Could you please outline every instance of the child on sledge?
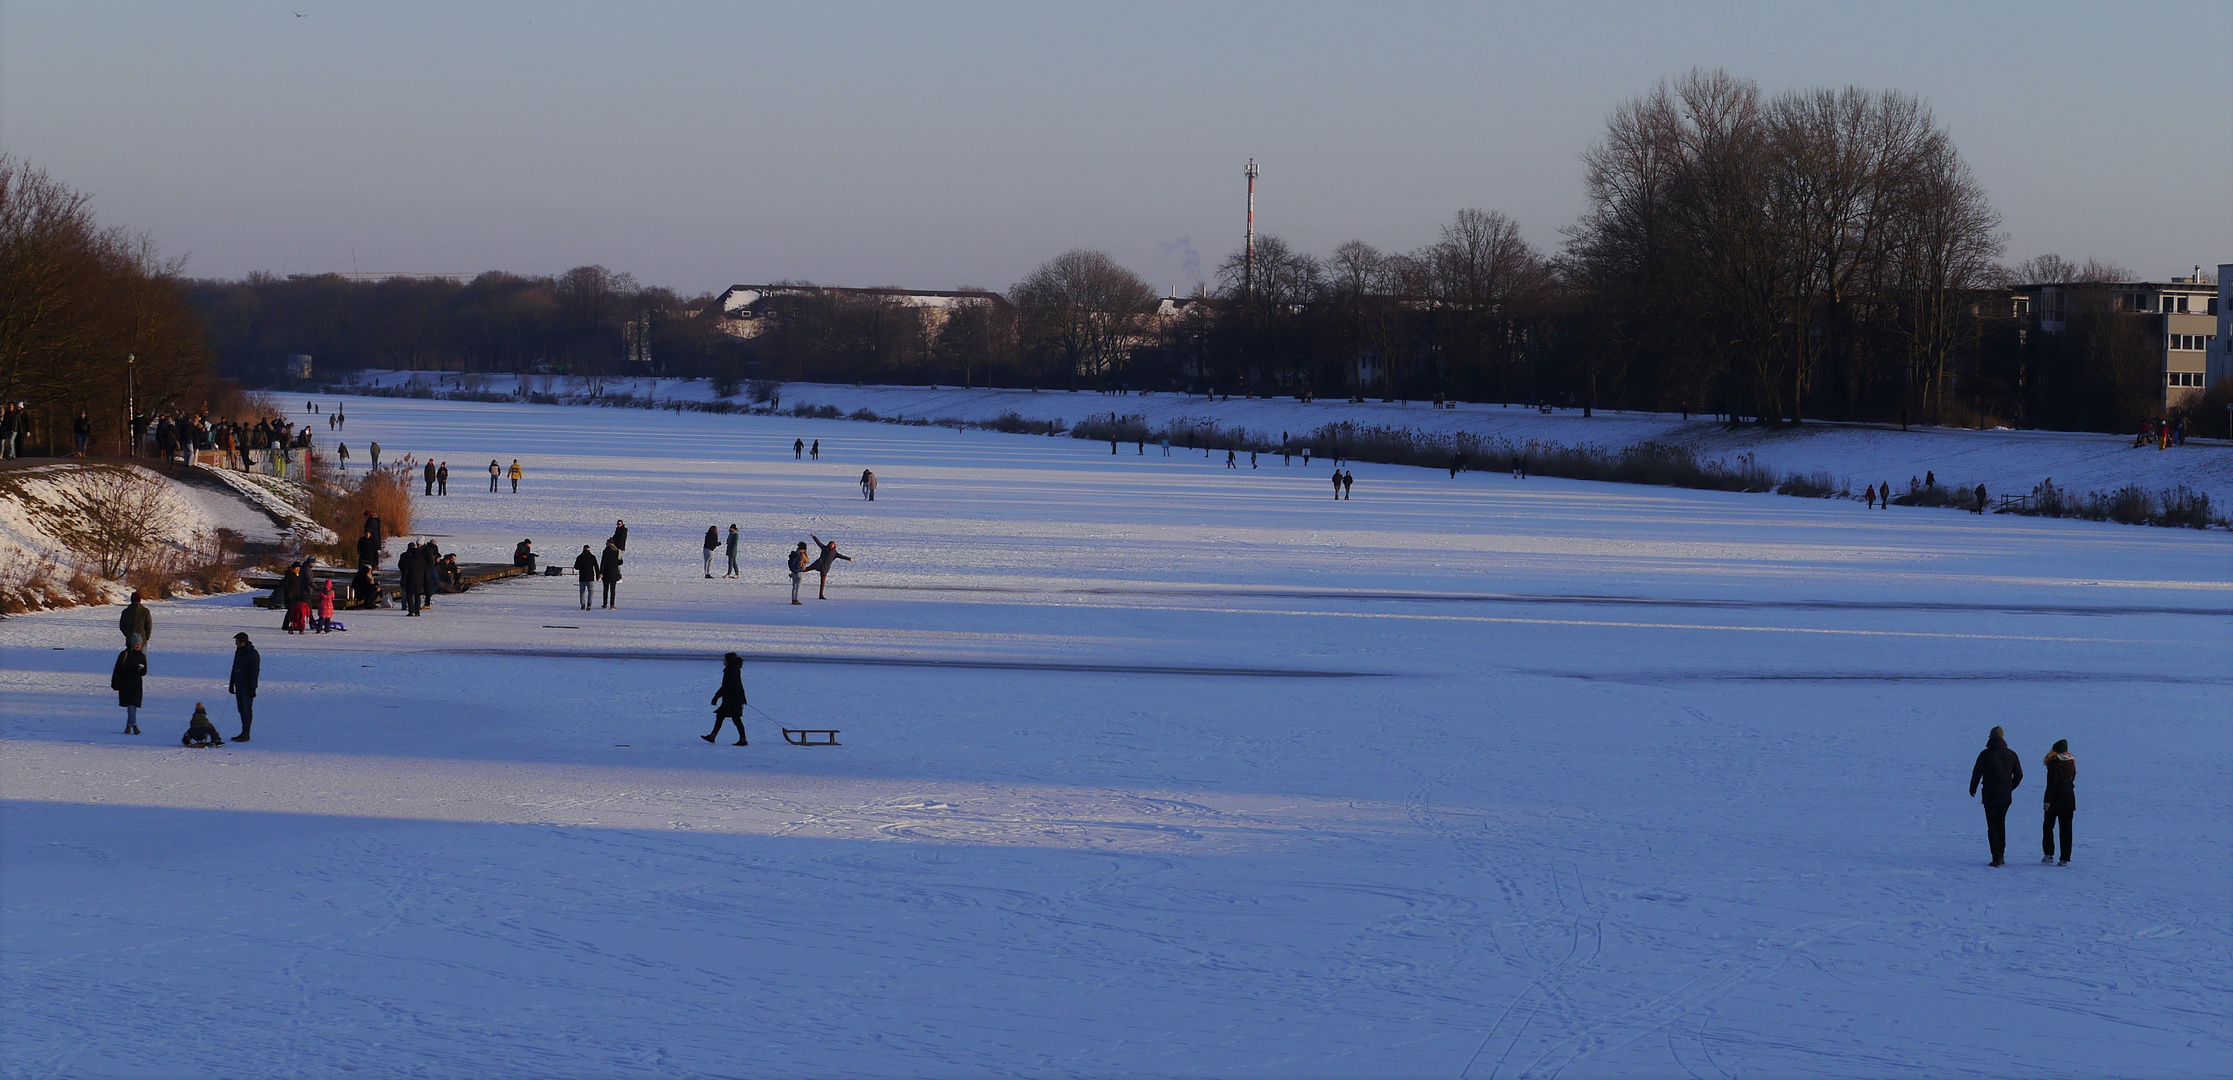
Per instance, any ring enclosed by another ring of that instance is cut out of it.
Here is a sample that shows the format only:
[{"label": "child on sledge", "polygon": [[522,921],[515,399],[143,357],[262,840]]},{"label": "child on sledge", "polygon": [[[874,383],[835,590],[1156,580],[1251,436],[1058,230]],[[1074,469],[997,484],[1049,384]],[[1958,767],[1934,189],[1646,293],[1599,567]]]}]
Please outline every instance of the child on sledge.
[{"label": "child on sledge", "polygon": [[182,746],[195,747],[215,747],[223,745],[224,739],[209,719],[204,704],[197,702],[190,720],[190,725],[181,740]]}]

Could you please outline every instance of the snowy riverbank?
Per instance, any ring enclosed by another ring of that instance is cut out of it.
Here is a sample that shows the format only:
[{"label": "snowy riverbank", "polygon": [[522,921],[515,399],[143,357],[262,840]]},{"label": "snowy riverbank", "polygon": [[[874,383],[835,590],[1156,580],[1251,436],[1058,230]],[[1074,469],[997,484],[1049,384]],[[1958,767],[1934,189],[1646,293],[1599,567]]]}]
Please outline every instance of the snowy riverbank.
[{"label": "snowy riverbank", "polygon": [[[2131,436],[2052,432],[1812,423],[1795,430],[1737,429],[1671,414],[1560,411],[1544,414],[1518,407],[1470,404],[1440,411],[1421,403],[1319,401],[1305,404],[1289,399],[1209,400],[1177,394],[1118,395],[1078,392],[786,383],[781,388],[781,408],[829,406],[847,415],[865,409],[881,417],[986,422],[1011,412],[1028,420],[1074,423],[1099,414],[1139,415],[1153,428],[1194,419],[1258,432],[1303,434],[1332,423],[1406,428],[1428,434],[1469,433],[1485,439],[1616,449],[1649,440],[1690,447],[1703,459],[1737,460],[1745,455],[1777,473],[1827,473],[1855,490],[1889,481],[1896,491],[1929,472],[1947,486],[1986,485],[1991,493],[2024,493],[2048,479],[2067,492],[2110,492],[2134,483],[2152,491],[2182,486],[2207,494],[2217,507],[2233,507],[2233,444],[2197,441],[2173,450],[2133,449]],[[611,379],[598,388],[605,400],[709,402],[719,400],[706,380]],[[485,393],[511,394],[519,380],[508,376],[440,376],[429,373],[366,372],[365,385],[392,388],[416,380],[444,393],[469,385]],[[529,388],[571,403],[594,404],[580,380],[529,377]],[[749,402],[742,394],[728,399],[742,407]]]}]

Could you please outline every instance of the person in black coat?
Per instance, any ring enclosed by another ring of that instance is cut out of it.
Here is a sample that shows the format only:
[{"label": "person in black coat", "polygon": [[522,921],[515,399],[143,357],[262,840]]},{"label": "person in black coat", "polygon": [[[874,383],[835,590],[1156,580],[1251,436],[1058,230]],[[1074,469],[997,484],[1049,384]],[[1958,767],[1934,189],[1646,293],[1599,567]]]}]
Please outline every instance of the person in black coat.
[{"label": "person in black coat", "polygon": [[422,565],[419,545],[413,542],[399,556],[397,564],[400,586],[408,616],[415,617],[421,614],[421,599],[423,595],[427,573],[426,568]]},{"label": "person in black coat", "polygon": [[437,475],[437,467],[434,461],[430,459],[424,466],[423,472],[424,486],[424,496],[433,496]]},{"label": "person in black coat", "polygon": [[361,565],[374,566],[379,562],[378,542],[368,526],[356,543],[357,560]]},{"label": "person in black coat", "polygon": [[2054,859],[2056,830],[2058,823],[2061,831],[2060,865],[2068,865],[2071,859],[2073,844],[2072,828],[2075,805],[2074,785],[2076,773],[2075,761],[2067,740],[2058,740],[2044,761],[2047,777],[2043,803],[2042,863]]},{"label": "person in black coat", "polygon": [[703,553],[704,577],[708,579],[712,578],[711,567],[714,556],[722,544],[717,526],[709,525],[703,540]]},{"label": "person in black coat", "polygon": [[598,565],[598,574],[603,584],[603,609],[614,609],[617,605],[617,585],[622,576],[621,569],[623,558],[619,546],[609,539]]},{"label": "person in black coat", "polygon": [[421,579],[423,589],[421,603],[421,607],[431,607],[433,597],[440,583],[440,570],[442,555],[436,543],[430,539],[420,544],[420,556],[423,566],[423,571]]},{"label": "person in black coat", "polygon": [[1990,732],[1986,748],[1976,758],[1968,791],[1974,797],[1982,790],[1993,866],[2003,866],[2006,838],[2006,815],[2012,800],[2012,791],[2021,784],[2023,776],[2020,759],[2006,744],[2002,727],[1996,726]]},{"label": "person in black coat", "polygon": [[117,657],[112,671],[111,688],[118,693],[119,705],[127,710],[126,734],[140,734],[136,719],[137,712],[143,703],[144,680],[148,667],[141,639],[135,635],[128,638],[127,646]]},{"label": "person in black coat", "polygon": [[592,593],[599,571],[599,560],[586,543],[572,565],[578,576],[580,610],[591,610]]},{"label": "person in black coat", "polygon": [[739,739],[732,745],[748,745],[741,719],[743,709],[748,700],[741,682],[741,656],[733,651],[724,655],[724,666],[721,684],[710,703],[715,706],[715,722],[712,732],[700,737],[710,743],[714,742],[722,729],[724,720],[734,722]]},{"label": "person in black coat", "polygon": [[240,733],[231,741],[240,742],[250,741],[253,713],[253,704],[260,678],[260,654],[244,631],[235,635],[236,649],[228,681],[228,692],[235,696],[240,722]]},{"label": "person in black coat", "polygon": [[368,609],[378,604],[378,587],[373,577],[370,561],[363,561],[350,582],[351,607]]},{"label": "person in black coat", "polygon": [[628,530],[624,520],[616,520],[615,528],[608,542],[620,551],[624,553],[626,549],[628,538]]}]

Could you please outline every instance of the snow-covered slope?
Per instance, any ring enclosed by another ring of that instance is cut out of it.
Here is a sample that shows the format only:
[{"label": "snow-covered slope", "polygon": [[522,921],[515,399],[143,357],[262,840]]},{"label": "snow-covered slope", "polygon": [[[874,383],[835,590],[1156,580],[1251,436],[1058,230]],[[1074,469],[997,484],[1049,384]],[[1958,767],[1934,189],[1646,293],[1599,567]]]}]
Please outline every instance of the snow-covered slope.
[{"label": "snow-covered slope", "polygon": [[[1111,395],[1097,393],[789,383],[781,388],[781,407],[831,405],[847,415],[864,408],[883,417],[989,421],[1011,412],[1030,420],[1075,422],[1099,414],[1140,415],[1154,428],[1182,420],[1207,420],[1260,433],[1304,435],[1330,424],[1385,425],[1436,434],[1464,432],[1489,439],[1619,448],[1650,439],[1690,446],[1708,460],[1749,454],[1777,473],[1826,473],[1849,482],[1853,491],[1888,481],[1898,490],[1929,472],[1948,486],[1986,484],[1990,492],[2026,492],[2047,479],[2069,492],[2113,491],[2132,483],[2155,491],[2181,485],[2208,494],[2216,506],[2233,506],[2233,444],[2198,440],[2173,450],[2133,449],[2131,437],[2078,433],[1834,424],[1814,423],[1795,430],[1737,429],[1669,414],[1599,412],[1585,419],[1577,409],[1544,414],[1520,407],[1468,404],[1440,411],[1422,403],[1320,401],[1305,404],[1289,399],[1217,400],[1177,394]],[[714,400],[710,381],[609,379],[600,390],[608,397],[699,402]],[[573,397],[587,392],[578,381],[529,379],[530,386]],[[506,394],[518,385],[511,376],[488,376],[472,385]],[[392,387],[412,380],[412,373],[373,372],[367,384]],[[420,382],[446,393],[464,385],[419,373]]]},{"label": "snow-covered slope", "polygon": [[[1355,499],[1331,501],[1323,471],[1110,453],[1081,441],[779,418],[351,399],[349,435],[453,464],[521,459],[521,493],[457,484],[416,511],[445,549],[498,558],[523,536],[559,563],[625,518],[632,530],[618,609],[580,611],[572,578],[523,578],[440,599],[426,617],[346,612],[347,633],[292,639],[240,598],[164,605],[141,739],[115,735],[113,612],[37,614],[0,629],[0,1055],[9,1075],[1088,1076],[2213,1076],[2233,1054],[2233,854],[2221,836],[2233,812],[2233,539],[2222,533],[1971,515],[1798,499],[1356,465]],[[2029,772],[2010,819],[2010,866],[1991,870],[1969,770],[1990,725],[2005,724]],[[264,648],[254,743],[185,751],[173,742],[197,700],[234,729],[224,689],[235,631]],[[2080,760],[2077,859],[2066,869],[2036,862],[2038,760],[2062,737]],[[749,747],[702,743],[725,650],[747,656]],[[780,555],[812,532],[847,552],[822,600],[790,605]],[[703,577],[700,536],[738,523],[741,577]],[[841,730],[839,747],[787,746],[775,723]],[[798,436],[822,441],[820,461],[791,460]]]}]

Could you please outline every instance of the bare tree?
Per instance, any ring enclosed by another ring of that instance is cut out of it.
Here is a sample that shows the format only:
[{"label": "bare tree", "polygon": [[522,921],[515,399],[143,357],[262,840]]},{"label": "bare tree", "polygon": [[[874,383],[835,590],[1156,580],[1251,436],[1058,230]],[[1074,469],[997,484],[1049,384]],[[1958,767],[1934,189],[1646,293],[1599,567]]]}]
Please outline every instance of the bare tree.
[{"label": "bare tree", "polygon": [[1078,376],[1099,377],[1121,375],[1142,319],[1155,309],[1156,293],[1142,278],[1119,265],[1105,252],[1079,249],[1049,259],[1011,289],[1010,297],[1022,320],[1024,343],[1059,362],[1066,380],[1074,382]]}]

